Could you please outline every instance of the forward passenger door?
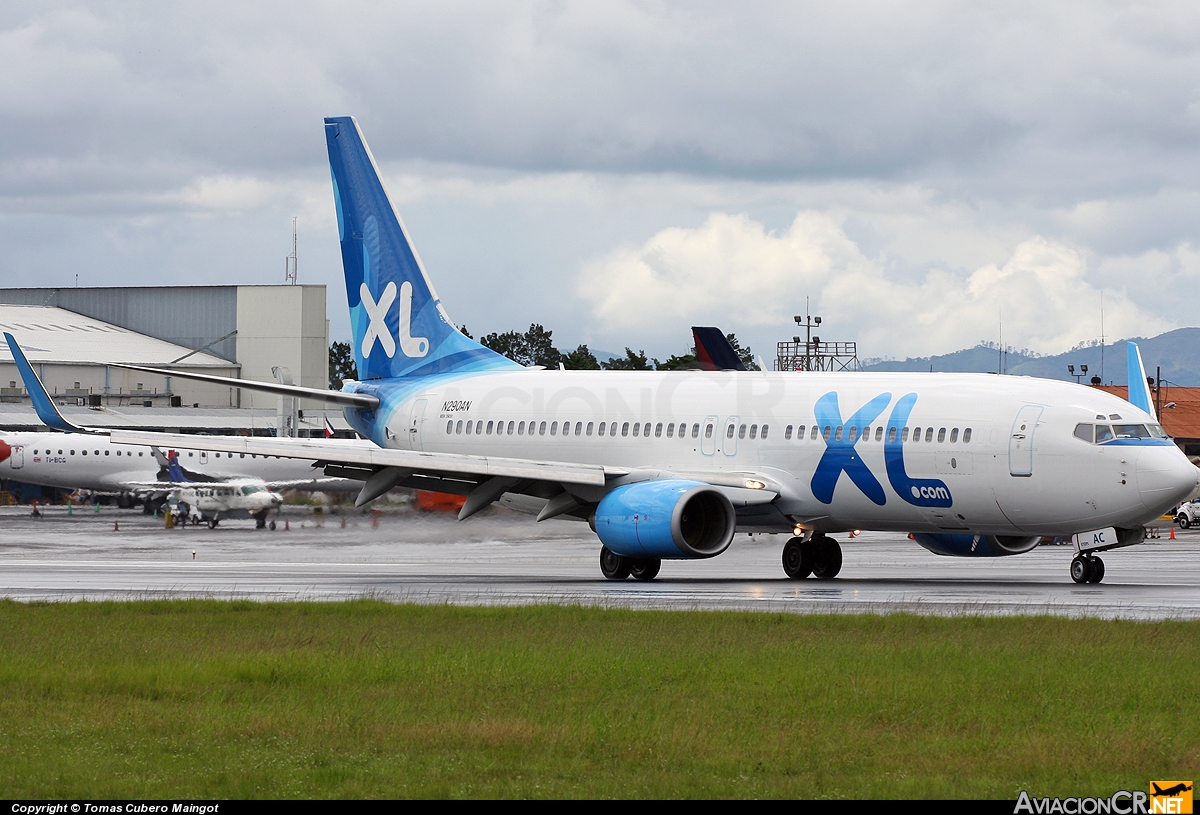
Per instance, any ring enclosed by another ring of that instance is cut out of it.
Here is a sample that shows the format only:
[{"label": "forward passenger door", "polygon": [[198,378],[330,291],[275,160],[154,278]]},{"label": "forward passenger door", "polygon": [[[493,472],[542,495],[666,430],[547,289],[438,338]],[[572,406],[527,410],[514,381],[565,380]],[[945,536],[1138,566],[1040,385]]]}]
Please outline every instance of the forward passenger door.
[{"label": "forward passenger door", "polygon": [[1044,409],[1041,405],[1025,405],[1019,412],[1014,422],[1010,436],[1009,453],[1010,475],[1017,477],[1030,477],[1033,472],[1033,461],[1032,457],[1035,431],[1039,419]]}]

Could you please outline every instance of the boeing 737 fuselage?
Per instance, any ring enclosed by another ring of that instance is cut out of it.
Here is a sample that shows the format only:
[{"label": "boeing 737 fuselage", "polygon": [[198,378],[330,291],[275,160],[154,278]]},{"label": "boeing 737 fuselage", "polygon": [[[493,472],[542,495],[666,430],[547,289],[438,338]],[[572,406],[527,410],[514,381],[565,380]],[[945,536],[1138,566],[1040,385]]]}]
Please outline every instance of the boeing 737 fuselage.
[{"label": "boeing 737 fuselage", "polygon": [[[461,334],[447,315],[393,207],[356,121],[342,116],[324,122],[359,379],[332,393],[236,379],[236,385],[341,404],[352,427],[379,446],[367,450],[329,441],[315,457],[311,442],[289,439],[224,439],[113,431],[113,441],[319,459],[327,474],[363,479],[360,505],[397,484],[466,494],[463,518],[499,500],[546,518],[570,516],[589,521],[601,541],[601,570],[609,579],[654,578],[663,559],[705,558],[725,552],[738,530],[794,533],[782,551],[787,576],[832,578],[841,568],[841,551],[831,534],[857,529],[911,531],[918,543],[939,554],[986,557],[1026,553],[1042,538],[1115,527],[1117,538],[1104,548],[1141,542],[1144,524],[1183,500],[1197,485],[1197,470],[1164,434],[1153,413],[1137,347],[1130,347],[1131,402],[1079,385],[1022,377],[965,374],[781,373],[727,371],[585,372],[526,369]],[[1073,579],[1099,581],[1104,571],[1095,549],[1080,551],[1070,567]],[[44,422],[70,431],[47,397],[34,397]],[[27,385],[37,377],[9,338]],[[142,368],[201,380],[205,375]]]}]

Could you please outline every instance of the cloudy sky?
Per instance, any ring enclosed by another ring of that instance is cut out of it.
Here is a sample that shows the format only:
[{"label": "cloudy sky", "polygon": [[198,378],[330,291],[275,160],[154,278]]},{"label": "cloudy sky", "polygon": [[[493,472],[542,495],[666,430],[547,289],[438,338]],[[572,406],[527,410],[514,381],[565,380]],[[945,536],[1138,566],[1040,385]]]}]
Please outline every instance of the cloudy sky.
[{"label": "cloudy sky", "polygon": [[865,358],[943,353],[997,338],[1038,351],[1058,352],[1100,336],[1101,321],[1110,340],[1200,323],[1200,6],[1193,3],[884,3],[354,3],[40,3],[0,4],[0,286],[97,284],[282,283],[293,215],[300,219],[300,282],[328,284],[333,338],[349,338],[321,117],[356,115],[449,314],[476,334],[544,323],[561,346],[635,347],[661,357],[686,350],[691,324],[717,324],[770,357],[776,340],[789,338],[808,298],[828,340],[857,340]]}]

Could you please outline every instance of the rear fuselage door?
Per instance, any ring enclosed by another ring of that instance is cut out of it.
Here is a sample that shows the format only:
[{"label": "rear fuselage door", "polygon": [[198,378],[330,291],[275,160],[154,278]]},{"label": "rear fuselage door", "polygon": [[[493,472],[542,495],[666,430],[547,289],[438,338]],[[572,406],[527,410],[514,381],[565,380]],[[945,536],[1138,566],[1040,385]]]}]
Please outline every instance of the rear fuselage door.
[{"label": "rear fuselage door", "polygon": [[738,431],[739,416],[731,416],[726,419],[721,439],[722,451],[726,456],[732,457],[737,454]]},{"label": "rear fuselage door", "polygon": [[1019,412],[1013,424],[1009,445],[1009,454],[1010,474],[1015,477],[1027,477],[1033,475],[1033,455],[1034,435],[1038,421],[1045,407],[1034,405],[1025,405]]},{"label": "rear fuselage door", "polygon": [[408,443],[411,450],[422,450],[421,435],[422,424],[424,420],[424,415],[428,399],[422,398],[414,401],[410,414],[408,434],[409,439]]},{"label": "rear fuselage door", "polygon": [[24,459],[24,446],[13,446],[10,457],[12,469],[18,469],[23,467]]}]

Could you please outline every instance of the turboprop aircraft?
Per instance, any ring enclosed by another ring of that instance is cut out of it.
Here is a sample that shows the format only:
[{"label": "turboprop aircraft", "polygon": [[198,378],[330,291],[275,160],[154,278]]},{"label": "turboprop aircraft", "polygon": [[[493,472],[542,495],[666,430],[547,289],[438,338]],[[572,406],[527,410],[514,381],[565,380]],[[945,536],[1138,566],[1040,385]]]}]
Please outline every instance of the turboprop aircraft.
[{"label": "turboprop aircraft", "polygon": [[[567,371],[523,367],[462,335],[449,318],[385,190],[356,120],[341,116],[324,122],[359,379],[337,392],[215,377],[216,382],[340,404],[350,425],[378,446],[368,449],[295,439],[209,438],[112,430],[116,442],[319,459],[328,474],[364,479],[359,505],[397,484],[465,495],[462,519],[499,500],[546,518],[587,519],[599,538],[601,572],[609,579],[653,579],[664,559],[710,558],[725,552],[738,532],[790,532],[781,557],[788,578],[833,578],[842,567],[841,549],[831,535],[856,530],[908,531],[917,543],[937,554],[976,557],[1012,556],[1032,550],[1042,539],[1113,527],[1104,544],[1080,549],[1070,567],[1073,579],[1098,581],[1104,574],[1097,550],[1141,542],[1144,524],[1193,492],[1198,471],[1164,434],[1152,412],[1137,346],[1130,346],[1131,402],[1075,383],[982,374],[684,371],[673,372]],[[35,378],[12,336],[6,335],[24,377]],[[52,402],[34,400],[44,423],[57,422]],[[208,375],[121,366],[202,380]]]},{"label": "turboprop aircraft", "polygon": [[[169,490],[169,499],[179,515],[195,524],[206,522],[210,529],[216,528],[221,520],[228,517],[253,517],[259,529],[267,527],[269,511],[279,509],[283,502],[282,496],[269,490],[272,485],[256,478],[240,478],[224,481],[193,481],[181,468],[177,452],[172,450],[167,457],[168,482],[149,482],[144,487]],[[271,520],[270,528],[275,530],[275,522]]]}]

